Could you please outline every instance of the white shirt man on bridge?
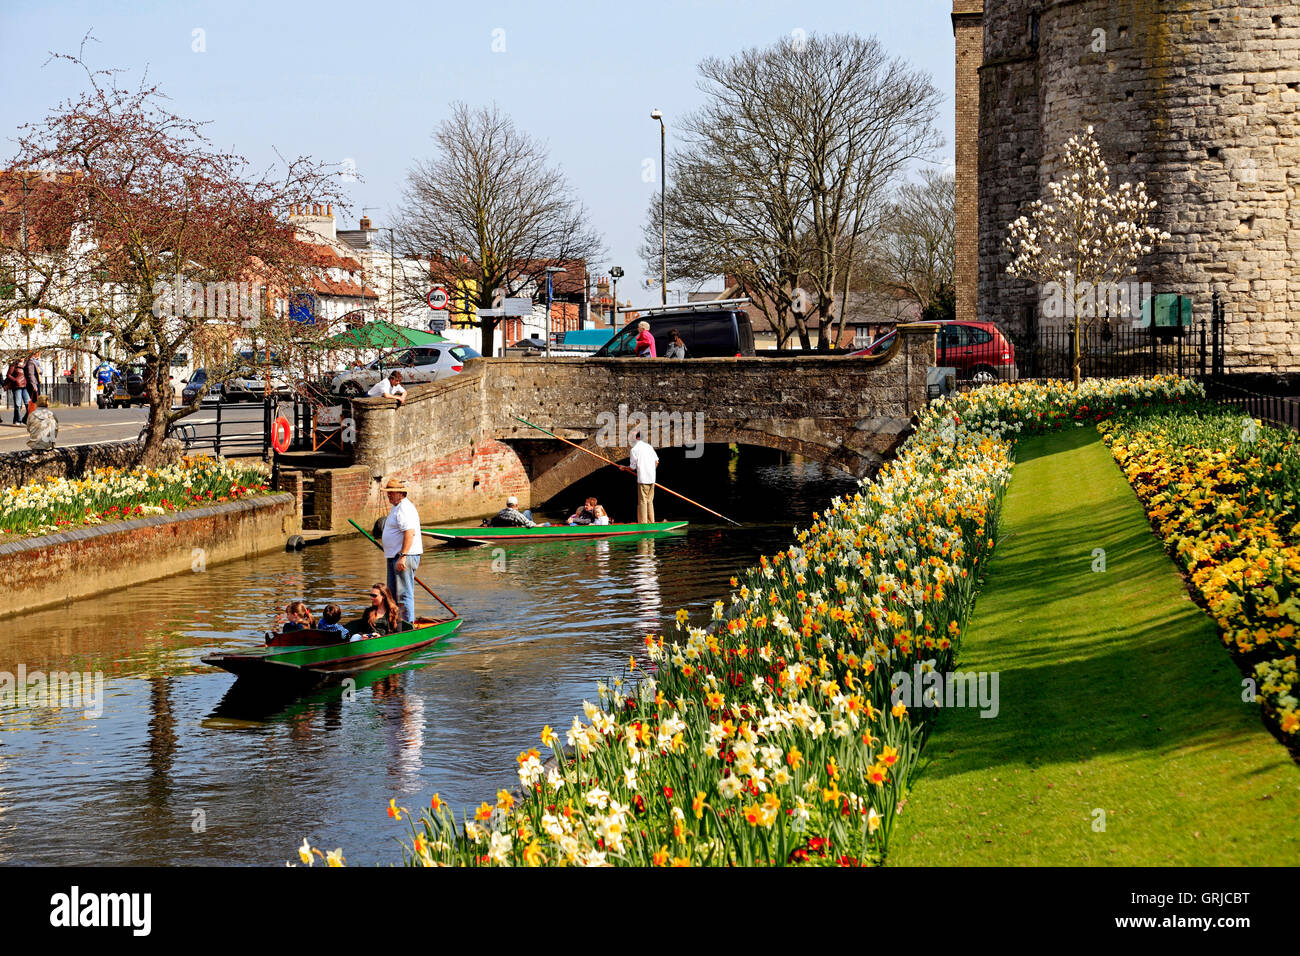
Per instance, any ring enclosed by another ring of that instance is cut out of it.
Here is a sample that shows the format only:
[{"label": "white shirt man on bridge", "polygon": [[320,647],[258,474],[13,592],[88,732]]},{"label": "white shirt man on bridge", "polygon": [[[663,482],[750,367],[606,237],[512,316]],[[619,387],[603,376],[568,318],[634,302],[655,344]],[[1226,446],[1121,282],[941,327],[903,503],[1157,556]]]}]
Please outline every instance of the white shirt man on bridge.
[{"label": "white shirt man on bridge", "polygon": [[387,379],[382,379],[368,390],[367,397],[395,397],[399,405],[404,403],[405,390],[401,384],[402,379],[401,372],[393,371]]},{"label": "white shirt man on bridge", "polygon": [[630,452],[630,466],[620,466],[623,470],[636,476],[637,482],[637,522],[643,524],[655,522],[653,499],[656,477],[656,470],[659,460],[655,451],[642,437],[639,431],[634,434],[634,443]]}]

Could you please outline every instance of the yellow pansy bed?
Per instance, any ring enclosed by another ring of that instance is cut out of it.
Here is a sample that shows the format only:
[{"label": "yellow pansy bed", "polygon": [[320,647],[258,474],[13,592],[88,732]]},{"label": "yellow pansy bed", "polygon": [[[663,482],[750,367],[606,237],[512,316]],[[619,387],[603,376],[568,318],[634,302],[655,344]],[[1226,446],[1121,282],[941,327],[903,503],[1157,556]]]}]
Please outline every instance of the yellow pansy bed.
[{"label": "yellow pansy bed", "polygon": [[[1017,433],[1092,422],[1114,409],[1194,401],[1200,394],[1195,385],[1175,378],[1088,383],[1079,390],[1057,383],[996,386],[931,405],[898,456],[850,497],[835,499],[786,549],[733,578],[733,592],[700,621],[678,610],[675,632],[646,636],[619,679],[598,684],[596,698],[560,732],[544,726],[539,741],[555,755],[550,767],[536,748],[518,755],[518,791],[502,791],[459,820],[437,793],[418,816],[390,801],[388,814],[411,827],[403,858],[412,865],[606,865],[663,866],[736,865],[869,865],[881,861],[919,759],[932,711],[891,700],[893,674],[950,670],[980,573],[994,546],[993,532]],[[298,853],[305,864],[325,855],[305,843]]]},{"label": "yellow pansy bed", "polygon": [[1186,571],[1192,588],[1218,625],[1224,642],[1255,677],[1257,694],[1269,722],[1289,741],[1300,741],[1300,710],[1297,706],[1296,654],[1300,647],[1300,447],[1295,434],[1209,405],[1174,416],[1154,413],[1122,416],[1101,426],[1103,436],[1145,508],[1154,529]]},{"label": "yellow pansy bed", "polygon": [[155,469],[97,468],[79,479],[51,478],[0,490],[0,543],[84,527],[137,518],[239,499],[269,490],[267,475],[258,469],[233,464],[225,460],[199,456]]}]

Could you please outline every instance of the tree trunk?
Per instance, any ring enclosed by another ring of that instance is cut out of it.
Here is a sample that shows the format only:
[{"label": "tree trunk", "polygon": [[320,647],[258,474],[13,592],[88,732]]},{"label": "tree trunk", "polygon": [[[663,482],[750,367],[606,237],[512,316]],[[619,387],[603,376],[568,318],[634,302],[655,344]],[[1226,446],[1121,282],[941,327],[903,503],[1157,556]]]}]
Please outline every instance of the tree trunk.
[{"label": "tree trunk", "polygon": [[1080,337],[1080,314],[1076,306],[1072,343],[1072,384],[1077,388],[1081,383],[1081,360]]},{"label": "tree trunk", "polygon": [[163,454],[169,420],[170,394],[163,396],[160,392],[156,380],[156,375],[146,366],[145,375],[145,393],[148,399],[148,417],[146,425],[146,439],[141,461],[142,466],[152,468],[163,464]]}]

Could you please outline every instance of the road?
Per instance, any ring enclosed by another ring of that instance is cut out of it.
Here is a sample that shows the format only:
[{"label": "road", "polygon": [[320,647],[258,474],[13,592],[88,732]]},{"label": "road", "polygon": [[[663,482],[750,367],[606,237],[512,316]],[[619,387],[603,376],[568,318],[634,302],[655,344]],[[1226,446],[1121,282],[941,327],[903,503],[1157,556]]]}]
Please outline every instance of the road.
[{"label": "road", "polygon": [[[147,409],[138,407],[101,410],[94,406],[82,407],[54,408],[54,412],[60,425],[56,445],[64,446],[90,444],[137,439],[147,418]],[[224,439],[238,435],[261,435],[260,406],[248,404],[223,405],[222,415],[241,420],[239,424],[223,421],[222,435]],[[27,433],[25,427],[12,425],[12,408],[0,408],[5,413],[0,420],[0,453],[27,450]],[[183,421],[194,426],[195,435],[211,435],[215,428],[215,406],[206,406]],[[210,443],[205,449],[201,447],[195,450],[211,452]],[[246,424],[241,421],[256,419]]]}]

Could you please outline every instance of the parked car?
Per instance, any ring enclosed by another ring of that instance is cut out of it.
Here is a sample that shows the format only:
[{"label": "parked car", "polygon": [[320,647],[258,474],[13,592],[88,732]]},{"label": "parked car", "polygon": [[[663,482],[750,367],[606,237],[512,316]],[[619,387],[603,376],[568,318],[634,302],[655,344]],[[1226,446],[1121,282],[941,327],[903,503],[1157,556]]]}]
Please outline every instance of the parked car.
[{"label": "parked car", "polygon": [[[936,347],[936,364],[941,367],[956,368],[958,377],[976,382],[1011,381],[1018,377],[1014,346],[992,322],[944,320],[938,323],[940,327]],[[850,356],[878,355],[888,350],[895,341],[897,331],[890,331],[863,349],[852,352]]]},{"label": "parked car", "polygon": [[685,344],[688,358],[753,356],[755,351],[752,327],[747,313],[742,308],[710,306],[702,304],[662,310],[650,310],[642,317],[630,322],[595,353],[595,357],[630,357],[635,355],[635,343],[639,321],[648,321],[655,341],[657,355],[663,356],[671,340],[670,331],[677,329]]},{"label": "parked car", "polygon": [[[205,398],[214,401],[238,402],[243,401],[261,401],[268,393],[277,397],[287,397],[293,391],[283,370],[268,366],[256,369],[245,365],[223,382],[215,382],[210,385]],[[199,368],[194,370],[182,391],[181,400],[183,404],[189,404],[207,381],[208,375],[206,368]]]},{"label": "parked car", "polygon": [[460,373],[467,362],[481,356],[476,350],[468,346],[450,342],[437,346],[422,346],[399,350],[384,356],[362,367],[345,370],[333,378],[330,391],[350,397],[363,396],[374,385],[395,370],[400,371],[405,385],[433,382]]}]

